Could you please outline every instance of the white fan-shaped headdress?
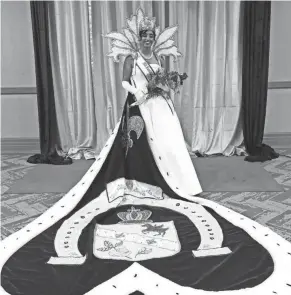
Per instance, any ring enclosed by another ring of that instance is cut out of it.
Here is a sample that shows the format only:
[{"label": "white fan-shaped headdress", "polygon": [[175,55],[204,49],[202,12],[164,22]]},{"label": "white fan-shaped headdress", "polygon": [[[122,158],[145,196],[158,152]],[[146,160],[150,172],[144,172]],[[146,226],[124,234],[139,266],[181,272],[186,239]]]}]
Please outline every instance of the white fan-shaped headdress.
[{"label": "white fan-shaped headdress", "polygon": [[106,56],[112,57],[115,62],[119,62],[119,56],[126,56],[130,55],[136,59],[139,48],[138,46],[139,32],[143,30],[151,30],[155,32],[156,38],[153,48],[154,53],[159,56],[173,56],[175,61],[182,55],[174,44],[173,36],[178,31],[178,26],[174,26],[166,28],[160,33],[160,27],[156,26],[155,21],[157,20],[153,17],[147,17],[141,8],[138,8],[136,14],[127,19],[127,24],[126,28],[123,28],[123,33],[116,32],[112,32],[103,36],[112,40],[111,47],[111,52]]}]

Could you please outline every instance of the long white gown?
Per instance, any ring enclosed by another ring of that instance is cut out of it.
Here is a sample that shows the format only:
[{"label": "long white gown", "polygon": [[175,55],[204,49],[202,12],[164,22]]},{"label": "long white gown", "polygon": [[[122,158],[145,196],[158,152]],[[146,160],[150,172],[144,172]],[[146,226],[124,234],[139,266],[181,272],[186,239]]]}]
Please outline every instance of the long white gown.
[{"label": "long white gown", "polygon": [[[178,193],[188,199],[192,196],[202,193],[202,189],[190,156],[187,150],[179,120],[175,111],[174,106],[171,100],[166,101],[163,97],[159,96],[148,100],[139,106],[143,118],[145,123],[148,140],[157,165],[165,180],[172,190]],[[144,89],[147,84],[147,80],[139,67],[135,67],[131,78],[134,85],[138,88]],[[155,72],[160,68],[160,65],[156,64],[149,64]],[[160,159],[162,156],[162,162]]]}]

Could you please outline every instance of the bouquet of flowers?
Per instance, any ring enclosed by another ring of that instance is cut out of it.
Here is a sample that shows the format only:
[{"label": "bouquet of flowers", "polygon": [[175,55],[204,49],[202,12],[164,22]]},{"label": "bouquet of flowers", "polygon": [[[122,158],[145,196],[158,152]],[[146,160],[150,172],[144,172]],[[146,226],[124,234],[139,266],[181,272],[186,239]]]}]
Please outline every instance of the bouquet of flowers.
[{"label": "bouquet of flowers", "polygon": [[168,97],[168,92],[172,89],[175,93],[179,93],[180,87],[182,84],[183,86],[183,80],[184,80],[188,77],[186,73],[180,74],[178,72],[174,71],[167,72],[167,71],[163,69],[159,69],[158,72],[153,75],[149,78],[149,82],[147,86],[147,99],[149,99],[158,96]]}]

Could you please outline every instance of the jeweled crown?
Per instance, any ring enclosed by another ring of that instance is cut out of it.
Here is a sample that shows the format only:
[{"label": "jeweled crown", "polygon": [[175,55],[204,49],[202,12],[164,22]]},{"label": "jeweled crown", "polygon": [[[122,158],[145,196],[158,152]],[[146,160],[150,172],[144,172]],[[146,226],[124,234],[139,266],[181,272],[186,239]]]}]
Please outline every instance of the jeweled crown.
[{"label": "jeweled crown", "polygon": [[126,224],[152,222],[152,221],[148,219],[151,216],[152,212],[148,210],[144,210],[142,211],[139,209],[135,209],[134,207],[130,207],[132,208],[126,211],[128,212],[121,212],[116,215],[123,221],[119,222],[120,223]]},{"label": "jeweled crown", "polygon": [[139,33],[140,31],[149,30],[154,31],[155,29],[156,23],[155,25],[156,19],[155,17],[149,17],[145,16],[139,23]]}]

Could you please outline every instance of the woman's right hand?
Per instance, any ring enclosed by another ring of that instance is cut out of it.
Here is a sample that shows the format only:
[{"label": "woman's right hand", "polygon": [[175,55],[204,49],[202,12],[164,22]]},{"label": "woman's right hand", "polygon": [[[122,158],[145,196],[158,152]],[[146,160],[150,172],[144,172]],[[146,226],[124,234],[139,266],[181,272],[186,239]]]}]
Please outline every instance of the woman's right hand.
[{"label": "woman's right hand", "polygon": [[143,90],[142,89],[138,89],[136,93],[134,94],[136,98],[137,101],[141,100],[145,97],[147,93]]},{"label": "woman's right hand", "polygon": [[146,101],[146,97],[147,93],[144,91],[140,89],[134,94],[135,96],[137,101],[129,106],[131,107],[135,106],[140,105]]}]

